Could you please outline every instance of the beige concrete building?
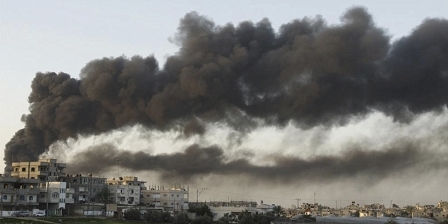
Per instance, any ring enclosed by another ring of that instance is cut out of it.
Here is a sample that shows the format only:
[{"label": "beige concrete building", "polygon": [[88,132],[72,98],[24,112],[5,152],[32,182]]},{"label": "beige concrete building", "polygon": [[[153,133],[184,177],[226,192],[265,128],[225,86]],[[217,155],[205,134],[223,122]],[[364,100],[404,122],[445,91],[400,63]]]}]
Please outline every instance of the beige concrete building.
[{"label": "beige concrete building", "polygon": [[163,187],[153,187],[148,190],[142,190],[142,203],[155,209],[162,209],[166,211],[180,212],[188,210],[189,199],[189,191],[181,186],[172,186],[167,188]]},{"label": "beige concrete building", "polygon": [[12,162],[12,169],[11,176],[21,178],[38,179],[43,185],[47,180],[54,181],[61,181],[65,180],[65,175],[64,170],[66,167],[66,163],[57,163],[57,159],[40,159],[39,161],[33,162]]}]

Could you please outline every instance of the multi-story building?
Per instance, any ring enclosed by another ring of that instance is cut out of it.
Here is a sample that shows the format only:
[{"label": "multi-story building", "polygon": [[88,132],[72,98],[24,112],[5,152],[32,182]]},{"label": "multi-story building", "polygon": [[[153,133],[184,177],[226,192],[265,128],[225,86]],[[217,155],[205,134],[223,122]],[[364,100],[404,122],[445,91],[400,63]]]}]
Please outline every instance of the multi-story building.
[{"label": "multi-story building", "polygon": [[62,215],[64,212],[65,207],[66,209],[66,204],[73,204],[74,202],[73,196],[74,192],[74,188],[67,188],[66,182],[47,182],[46,187],[40,189],[40,194],[39,201],[41,209],[44,209],[48,211],[48,215]]},{"label": "multi-story building", "polygon": [[121,177],[117,179],[113,178],[112,180],[106,180],[107,186],[112,194],[112,198],[114,198],[115,202],[120,205],[139,205],[141,197],[142,197],[141,192],[142,190],[146,190],[145,183],[147,183],[143,181],[139,181],[137,177],[125,176],[127,177]]},{"label": "multi-story building", "polygon": [[68,188],[65,179],[66,175],[64,171],[66,167],[66,163],[58,163],[56,159],[40,159],[39,161],[31,162],[13,162],[11,176],[14,177],[25,180],[36,180],[38,184],[37,189],[39,190],[38,197],[39,208],[48,210],[48,215],[62,215],[67,204],[75,203],[73,198],[74,188]]},{"label": "multi-story building", "polygon": [[67,175],[63,172],[67,165],[64,163],[57,163],[57,159],[41,159],[36,162],[12,162],[12,169],[11,176],[13,177],[33,179],[38,179],[41,183],[41,185],[45,185],[46,181],[64,181],[64,177]]},{"label": "multi-story building", "polygon": [[39,180],[23,178],[11,177],[7,177],[0,174],[0,203],[2,212],[5,210],[9,211],[14,210],[30,210],[38,207],[39,203],[37,199],[40,191],[38,187]]},{"label": "multi-story building", "polygon": [[67,184],[70,188],[74,188],[75,192],[73,198],[74,196],[75,203],[92,203],[96,202],[95,196],[106,186],[106,178],[102,177],[96,177],[91,174],[84,176],[81,174],[77,174],[75,175],[67,175],[66,180]]},{"label": "multi-story building", "polygon": [[142,198],[141,202],[146,205],[151,207],[156,208],[162,209],[166,211],[175,211],[173,212],[182,211],[187,211],[189,202],[188,200],[189,196],[189,191],[184,188],[176,185],[166,189],[163,187],[157,187],[159,188],[153,187],[148,190],[142,190]]}]

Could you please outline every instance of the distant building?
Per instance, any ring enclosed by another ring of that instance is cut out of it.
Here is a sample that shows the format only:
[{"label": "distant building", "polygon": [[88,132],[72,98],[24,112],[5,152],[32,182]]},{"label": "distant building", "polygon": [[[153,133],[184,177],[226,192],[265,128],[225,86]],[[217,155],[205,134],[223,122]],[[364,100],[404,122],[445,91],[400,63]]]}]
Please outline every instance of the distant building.
[{"label": "distant building", "polygon": [[275,206],[274,204],[264,204],[262,200],[259,206],[258,204],[256,207],[258,213],[261,214],[266,214],[270,212],[273,212],[273,210]]},{"label": "distant building", "polygon": [[146,190],[145,181],[139,181],[137,177],[125,176],[127,177],[120,177],[117,179],[106,180],[107,186],[112,194],[115,201],[118,205],[139,205],[141,197],[144,197],[141,193],[142,190]]},{"label": "distant building", "polygon": [[38,179],[41,183],[41,185],[45,185],[46,181],[64,181],[65,175],[64,170],[66,167],[66,163],[57,163],[57,159],[41,159],[36,162],[12,162],[12,169],[11,176],[13,177],[34,179]]},{"label": "distant building", "polygon": [[66,204],[73,204],[74,202],[73,196],[74,192],[74,188],[67,188],[66,182],[48,182],[46,188],[41,188],[39,200],[41,210],[42,209],[48,210],[48,215],[54,215],[59,216],[63,215],[66,208]]},{"label": "distant building", "polygon": [[257,212],[257,204],[256,202],[248,201],[214,201],[212,202],[208,202],[190,203],[190,207],[195,206],[207,205],[210,209],[213,215],[213,221],[217,221],[220,218],[226,216],[224,215],[233,216],[238,216],[239,214],[247,212],[252,214],[256,214]]},{"label": "distant building", "polygon": [[38,196],[41,190],[38,188],[39,180],[33,179],[22,178],[14,177],[7,177],[0,174],[0,205],[2,208],[1,212],[5,211],[22,210],[31,210],[38,207],[39,203],[38,200]]},{"label": "distant building", "polygon": [[66,163],[58,163],[56,159],[42,159],[32,162],[28,161],[24,162],[12,162],[12,168],[11,177],[13,177],[25,180],[36,180],[38,184],[37,188],[39,192],[38,196],[39,208],[47,210],[49,215],[61,215],[65,214],[66,204],[73,204],[74,200],[73,196],[74,192],[74,188],[68,188],[65,179],[66,175],[64,171],[66,167]]},{"label": "distant building", "polygon": [[106,177],[96,177],[90,174],[84,176],[81,174],[77,174],[75,175],[67,175],[66,180],[68,186],[75,189],[74,198],[76,204],[81,203],[96,203],[96,194],[102,190],[106,185]]},{"label": "distant building", "polygon": [[189,206],[188,207],[189,202],[188,197],[189,199],[189,191],[181,186],[176,185],[165,189],[164,187],[152,187],[148,190],[142,190],[142,196],[141,203],[151,207],[155,209],[162,209],[166,211],[180,212],[188,210]]}]

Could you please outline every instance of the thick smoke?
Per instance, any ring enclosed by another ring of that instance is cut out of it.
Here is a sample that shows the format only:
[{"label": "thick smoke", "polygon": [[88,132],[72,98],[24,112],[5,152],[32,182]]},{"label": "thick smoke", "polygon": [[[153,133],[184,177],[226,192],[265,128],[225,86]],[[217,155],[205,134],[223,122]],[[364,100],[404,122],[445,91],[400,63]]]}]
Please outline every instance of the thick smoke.
[{"label": "thick smoke", "polygon": [[118,160],[121,168],[137,171],[158,171],[166,181],[173,179],[189,182],[210,174],[223,175],[245,175],[260,181],[268,180],[283,182],[330,182],[336,179],[340,179],[367,176],[373,181],[411,170],[417,173],[441,169],[448,169],[448,155],[425,150],[426,143],[413,140],[406,140],[402,139],[380,150],[372,150],[363,146],[352,146],[348,148],[338,156],[316,156],[307,160],[297,157],[278,155],[273,156],[274,165],[254,165],[250,163],[249,158],[231,159],[226,157],[223,149],[216,146],[204,147],[194,144],[186,148],[185,151],[171,154],[164,154],[152,155],[143,151],[135,152],[120,150],[110,144],[104,144],[90,147],[73,158],[74,163],[68,165],[70,173],[84,173],[94,169],[97,173],[107,172],[114,169]]},{"label": "thick smoke", "polygon": [[[373,111],[381,111],[401,122],[409,121],[415,115],[430,111],[441,111],[448,104],[448,21],[444,19],[428,19],[421,24],[409,35],[391,44],[389,34],[374,24],[372,18],[364,8],[352,8],[343,15],[339,25],[328,25],[321,17],[298,19],[282,26],[276,33],[268,20],[264,19],[257,23],[247,21],[235,26],[231,24],[220,26],[194,12],[186,15],[181,21],[177,33],[173,39],[180,47],[178,53],[168,58],[164,67],[160,69],[155,57],[105,58],[89,62],[81,72],[80,79],[75,79],[64,73],[38,73],[32,82],[32,91],[29,97],[30,113],[23,117],[26,126],[17,132],[6,145],[4,159],[8,169],[12,161],[36,160],[55,141],[82,136],[99,134],[125,126],[143,125],[151,129],[167,130],[182,124],[185,136],[200,135],[206,131],[201,122],[226,122],[242,133],[257,126],[252,119],[259,119],[270,125],[283,125],[291,121],[304,128],[320,125],[342,125],[354,116],[362,116]],[[207,173],[230,174],[242,172],[256,177],[261,172],[274,175],[281,179],[289,178],[281,172],[291,169],[305,169],[326,177],[350,175],[348,170],[338,166],[352,167],[364,172],[367,168],[384,177],[387,169],[410,166],[421,156],[425,156],[420,147],[410,145],[406,147],[393,147],[376,152],[367,152],[360,149],[348,151],[348,157],[320,157],[309,161],[298,158],[278,158],[275,166],[269,167],[252,166],[246,159],[232,160],[223,157],[223,148],[202,148],[194,144],[184,152],[171,155],[152,155],[141,153],[120,152],[110,146],[97,149],[112,159],[123,156],[136,163],[132,169],[140,170],[147,169],[160,171],[170,175],[184,175],[188,176]],[[97,153],[93,149],[79,158],[89,162]],[[193,168],[187,163],[190,159],[201,161]],[[389,158],[396,158],[395,163],[382,163]],[[81,162],[85,166],[97,163]],[[303,173],[296,176],[301,178],[308,174]],[[369,157],[377,158],[372,162]]]}]

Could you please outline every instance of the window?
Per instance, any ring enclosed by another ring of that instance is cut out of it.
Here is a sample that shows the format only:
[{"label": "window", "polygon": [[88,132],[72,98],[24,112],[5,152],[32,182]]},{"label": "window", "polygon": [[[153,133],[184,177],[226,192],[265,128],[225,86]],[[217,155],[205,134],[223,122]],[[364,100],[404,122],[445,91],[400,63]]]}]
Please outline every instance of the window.
[{"label": "window", "polygon": [[8,184],[4,184],[4,187],[5,189],[8,188]]},{"label": "window", "polygon": [[29,196],[29,201],[32,201],[33,200],[33,196]]},{"label": "window", "polygon": [[2,199],[3,197],[3,200],[7,200],[7,195],[3,195]]},{"label": "window", "polygon": [[54,198],[58,198],[59,196],[59,194],[55,192],[52,194],[53,199]]},{"label": "window", "polygon": [[26,168],[22,168],[22,172],[25,172],[26,170]]},{"label": "window", "polygon": [[74,180],[72,181],[76,183],[77,181],[77,179],[72,179]]},{"label": "window", "polygon": [[25,200],[25,199],[24,195],[20,195],[19,198],[19,200]]},{"label": "window", "polygon": [[35,172],[35,168],[33,166],[31,169],[31,172]]},{"label": "window", "polygon": [[19,170],[19,168],[15,168],[15,171],[18,172]]}]

